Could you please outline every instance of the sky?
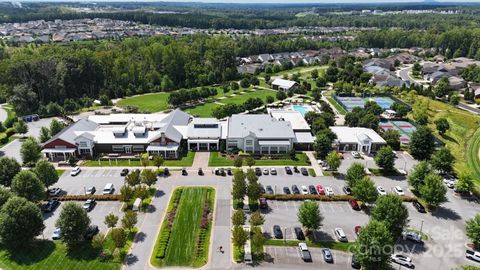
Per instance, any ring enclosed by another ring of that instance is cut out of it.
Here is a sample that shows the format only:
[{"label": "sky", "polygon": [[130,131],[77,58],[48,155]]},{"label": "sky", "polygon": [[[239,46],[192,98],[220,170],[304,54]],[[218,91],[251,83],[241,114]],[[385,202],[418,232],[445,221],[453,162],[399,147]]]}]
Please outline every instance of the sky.
[{"label": "sky", "polygon": [[[342,3],[402,3],[421,2],[425,2],[421,0],[194,0],[196,1],[188,0],[164,0],[160,1],[156,0],[101,0],[97,1],[89,0],[22,0],[14,2],[192,2],[215,3],[278,3],[289,4],[312,3],[333,3],[337,4]],[[435,2],[463,3],[467,2],[470,3],[480,3],[480,0],[436,0]],[[8,0],[0,0],[0,1],[11,2]]]}]

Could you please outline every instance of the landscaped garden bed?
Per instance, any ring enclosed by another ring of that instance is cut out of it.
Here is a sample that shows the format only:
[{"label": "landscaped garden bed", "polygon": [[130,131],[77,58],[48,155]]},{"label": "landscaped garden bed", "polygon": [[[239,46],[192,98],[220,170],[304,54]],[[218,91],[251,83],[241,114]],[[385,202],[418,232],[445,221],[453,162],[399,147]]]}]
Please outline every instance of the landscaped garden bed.
[{"label": "landscaped garden bed", "polygon": [[[256,166],[309,166],[308,157],[303,153],[296,153],[294,160],[288,154],[270,155],[265,155],[261,156],[253,155],[252,157],[254,158]],[[237,155],[231,154],[224,154],[217,152],[211,152],[209,160],[209,166],[215,167],[228,166],[234,166],[234,161]],[[245,158],[250,155],[242,155],[243,159],[243,165],[247,166]]]},{"label": "landscaped garden bed", "polygon": [[[139,158],[132,158],[130,159],[104,159],[88,160],[82,163],[83,166],[94,167],[115,166],[122,167],[138,167],[143,166]],[[165,160],[162,166],[169,167],[190,167],[193,163],[194,158],[195,156],[195,152],[188,152],[185,156],[177,160]],[[153,161],[149,161],[148,166],[154,166]]]},{"label": "landscaped garden bed", "polygon": [[199,267],[207,263],[208,257],[209,242],[211,231],[215,193],[213,188],[203,187],[178,187],[172,194],[162,226],[155,245],[151,260],[152,265],[159,267],[172,266]]}]

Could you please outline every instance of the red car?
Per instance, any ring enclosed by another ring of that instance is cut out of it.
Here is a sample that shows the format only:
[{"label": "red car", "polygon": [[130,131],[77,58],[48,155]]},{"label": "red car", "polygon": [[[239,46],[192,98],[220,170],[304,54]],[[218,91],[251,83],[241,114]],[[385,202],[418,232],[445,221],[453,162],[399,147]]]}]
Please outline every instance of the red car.
[{"label": "red car", "polygon": [[325,191],[322,185],[317,185],[316,188],[319,195],[325,195]]},{"label": "red car", "polygon": [[362,227],[358,225],[359,226],[355,226],[354,229],[356,235],[359,235],[360,231],[361,231]]},{"label": "red car", "polygon": [[360,210],[360,207],[358,203],[355,199],[349,199],[348,201],[349,203],[352,208],[352,209],[356,210]]}]

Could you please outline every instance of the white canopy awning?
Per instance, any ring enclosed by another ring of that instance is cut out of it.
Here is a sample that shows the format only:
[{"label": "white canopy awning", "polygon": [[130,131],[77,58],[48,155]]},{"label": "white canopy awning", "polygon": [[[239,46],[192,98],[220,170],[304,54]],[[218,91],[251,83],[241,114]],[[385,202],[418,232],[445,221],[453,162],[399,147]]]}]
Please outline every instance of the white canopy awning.
[{"label": "white canopy awning", "polygon": [[288,146],[290,145],[290,141],[260,141],[257,143],[261,146]]},{"label": "white canopy awning", "polygon": [[43,153],[73,153],[77,150],[73,148],[46,148],[41,151]]},{"label": "white canopy awning", "polygon": [[165,146],[157,145],[149,145],[146,150],[149,151],[177,151],[179,147],[178,145],[163,145]]},{"label": "white canopy awning", "polygon": [[188,143],[217,143],[220,141],[217,139],[188,139]]}]

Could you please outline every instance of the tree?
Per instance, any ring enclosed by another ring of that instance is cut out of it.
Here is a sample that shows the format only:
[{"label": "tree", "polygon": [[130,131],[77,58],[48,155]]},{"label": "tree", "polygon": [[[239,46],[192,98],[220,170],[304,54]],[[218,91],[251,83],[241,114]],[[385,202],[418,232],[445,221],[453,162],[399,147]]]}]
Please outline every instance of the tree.
[{"label": "tree", "polygon": [[480,248],[480,214],[476,214],[473,218],[466,221],[466,234],[473,243],[474,244],[476,248]]},{"label": "tree", "polygon": [[368,204],[375,202],[378,196],[378,194],[376,190],[374,182],[368,177],[367,176],[363,178],[359,180],[358,180],[352,188],[352,192],[357,199]]},{"label": "tree", "polygon": [[443,147],[437,151],[433,154],[431,158],[431,162],[432,168],[443,173],[447,173],[451,172],[453,168],[453,164],[455,160],[455,157],[453,156],[448,148]]},{"label": "tree", "polygon": [[2,187],[0,187],[0,208],[12,197],[15,195],[9,190]]},{"label": "tree", "polygon": [[126,237],[126,233],[124,229],[122,228],[113,228],[111,232],[111,236],[114,243],[116,249],[120,249],[124,247],[127,241]]},{"label": "tree", "polygon": [[265,238],[262,232],[260,227],[253,227],[251,230],[251,241],[253,246],[263,246],[263,245],[265,242]]},{"label": "tree", "polygon": [[41,147],[37,141],[37,140],[32,137],[28,137],[22,144],[20,151],[21,157],[24,164],[28,166],[33,166],[41,157]]},{"label": "tree", "polygon": [[249,156],[250,157],[248,157],[245,159],[247,166],[251,167],[250,168],[255,165],[255,160],[254,158]]},{"label": "tree", "polygon": [[11,186],[11,191],[18,196],[23,197],[30,201],[37,202],[44,198],[45,192],[45,187],[35,174],[31,171],[21,171],[14,177]]},{"label": "tree", "polygon": [[474,182],[473,178],[470,174],[466,173],[461,173],[459,177],[455,186],[455,188],[457,191],[469,193],[473,191],[474,187]]},{"label": "tree", "polygon": [[46,188],[47,188],[58,182],[59,177],[54,166],[49,162],[45,160],[39,160],[36,164],[34,169],[33,170],[34,172],[42,182]]},{"label": "tree", "polygon": [[334,171],[338,169],[341,163],[341,160],[339,155],[336,151],[332,151],[327,155],[326,160],[326,162],[329,168],[330,169]]},{"label": "tree", "polygon": [[248,234],[243,228],[239,226],[235,226],[232,231],[232,241],[235,247],[243,247],[248,239]]},{"label": "tree", "polygon": [[448,77],[444,76],[438,81],[435,88],[434,87],[434,92],[437,97],[442,98],[447,95],[450,91],[452,89],[450,89]]},{"label": "tree", "polygon": [[394,129],[387,129],[382,135],[382,136],[390,147],[395,150],[399,150],[400,148],[400,134],[398,130]]},{"label": "tree", "polygon": [[134,197],[135,193],[132,187],[127,185],[123,185],[120,190],[120,198],[122,202],[127,202],[131,200]]},{"label": "tree", "polygon": [[140,158],[140,162],[143,167],[144,167],[148,166],[149,162],[149,158],[147,153],[145,153],[141,155]]},{"label": "tree", "polygon": [[234,161],[234,166],[238,168],[242,167],[243,163],[243,158],[241,156],[237,156]]},{"label": "tree", "polygon": [[352,164],[347,171],[345,176],[345,180],[347,181],[349,187],[353,188],[358,180],[359,180],[366,176],[365,167],[361,164],[356,162]]},{"label": "tree", "polygon": [[394,170],[395,160],[395,155],[391,147],[389,146],[382,146],[378,151],[374,159],[377,165],[381,168],[386,171],[392,171]]},{"label": "tree", "polygon": [[245,175],[242,170],[238,170],[234,172],[234,175],[232,181],[232,199],[241,201],[243,200],[247,190],[247,185],[245,179]]},{"label": "tree", "polygon": [[12,197],[0,208],[0,236],[3,244],[9,247],[14,247],[25,246],[31,243],[35,237],[42,233],[45,227],[43,221],[43,217],[40,211],[39,207],[23,198],[19,197]]},{"label": "tree", "polygon": [[137,222],[137,213],[133,211],[129,210],[125,212],[124,216],[121,221],[123,228],[124,228],[128,230],[132,230],[135,226]]},{"label": "tree", "polygon": [[90,224],[90,219],[87,214],[87,212],[83,209],[81,205],[73,202],[67,202],[63,207],[59,217],[54,225],[60,229],[60,235],[63,242],[66,243],[69,248],[72,248],[80,242],[84,240],[84,236]]},{"label": "tree", "polygon": [[157,168],[157,169],[163,165],[164,163],[164,158],[160,155],[154,155],[153,159],[153,163]]},{"label": "tree", "polygon": [[49,129],[46,127],[41,127],[40,131],[39,140],[41,143],[45,143],[47,141],[51,138]]},{"label": "tree", "polygon": [[439,134],[443,136],[450,127],[448,120],[445,118],[440,118],[434,121],[434,122],[436,126],[437,131],[438,129]]},{"label": "tree", "polygon": [[277,90],[276,97],[278,100],[283,100],[287,98],[287,94],[283,91],[278,91]]},{"label": "tree", "polygon": [[68,159],[68,164],[72,167],[76,166],[77,161],[74,155],[70,155]]},{"label": "tree", "polygon": [[130,186],[135,186],[140,184],[141,183],[141,179],[140,170],[136,169],[137,170],[134,170],[129,174],[125,177],[125,182]]},{"label": "tree", "polygon": [[103,246],[105,242],[105,235],[101,233],[97,233],[92,239],[91,244],[94,249],[100,250]]},{"label": "tree", "polygon": [[21,168],[20,164],[16,161],[16,159],[9,157],[1,157],[0,160],[0,184],[4,186],[9,187],[15,175],[19,172],[20,172]]},{"label": "tree", "polygon": [[315,69],[311,71],[311,78],[315,80],[316,79],[317,79],[319,74],[318,69]]},{"label": "tree", "polygon": [[245,214],[243,210],[244,209],[237,209],[233,214],[231,220],[232,218],[232,222],[233,226],[240,226],[245,224],[246,218]]},{"label": "tree", "polygon": [[425,177],[423,186],[421,186],[419,190],[421,196],[425,201],[428,205],[435,207],[441,203],[445,201],[445,196],[447,191],[440,176],[434,174],[430,174]]},{"label": "tree", "polygon": [[105,216],[104,224],[106,224],[108,228],[114,228],[116,225],[119,219],[119,217],[112,213],[109,214]]},{"label": "tree", "polygon": [[376,201],[376,205],[372,212],[372,218],[385,224],[388,230],[392,235],[395,240],[400,235],[407,223],[408,216],[408,211],[404,204],[403,205],[402,200],[399,196],[392,194],[386,194],[388,195],[378,197]]},{"label": "tree", "polygon": [[53,119],[50,123],[50,134],[51,136],[55,136],[57,134],[61,131],[63,130],[64,126],[65,125],[61,122],[55,119]]},{"label": "tree", "polygon": [[269,104],[274,102],[275,100],[273,96],[267,96],[266,99],[266,103]]},{"label": "tree", "polygon": [[257,182],[259,181],[253,181],[255,182],[250,182],[247,188],[247,194],[250,200],[255,201],[257,201],[260,197],[262,193],[262,188],[260,183]]},{"label": "tree", "polygon": [[395,111],[396,117],[401,119],[405,117],[408,113],[409,111],[409,107],[402,103],[398,102],[393,102],[395,103],[391,106],[391,110],[392,109]]},{"label": "tree", "polygon": [[435,146],[434,145],[434,138],[431,130],[427,127],[423,126],[419,126],[416,131],[413,132],[410,143],[409,142],[410,153],[414,158],[420,160],[424,160],[429,159],[434,151]]},{"label": "tree", "polygon": [[425,177],[433,172],[433,171],[430,165],[427,161],[422,161],[417,164],[409,175],[408,178],[408,182],[415,190],[419,191],[420,187],[423,185]]},{"label": "tree", "polygon": [[314,148],[316,152],[318,158],[325,159],[327,156],[332,150],[332,145],[333,139],[326,134],[324,133],[320,133],[316,135],[316,139],[315,141]]},{"label": "tree", "polygon": [[155,172],[153,170],[149,169],[144,169],[141,173],[141,179],[142,183],[143,183],[150,187],[156,183],[157,181],[157,176]]},{"label": "tree", "polygon": [[256,211],[250,216],[250,220],[249,221],[251,226],[260,226],[264,224],[265,220],[264,216],[258,211]]},{"label": "tree", "polygon": [[317,203],[313,201],[304,201],[302,205],[299,207],[297,215],[299,221],[302,225],[303,227],[307,229],[307,231],[313,231],[319,229],[323,220],[323,216],[321,215],[319,207]]},{"label": "tree", "polygon": [[371,220],[360,232],[355,245],[354,252],[353,252],[356,258],[362,266],[362,268],[369,269],[387,269],[388,263],[393,249],[394,239],[383,222]]},{"label": "tree", "polygon": [[16,133],[21,134],[22,134],[22,136],[28,132],[28,127],[26,123],[22,120],[20,120],[14,124],[14,129]]},{"label": "tree", "polygon": [[20,84],[13,87],[12,95],[8,101],[12,106],[15,112],[19,116],[27,115],[36,111],[39,105],[38,98],[37,94],[26,84]]}]

